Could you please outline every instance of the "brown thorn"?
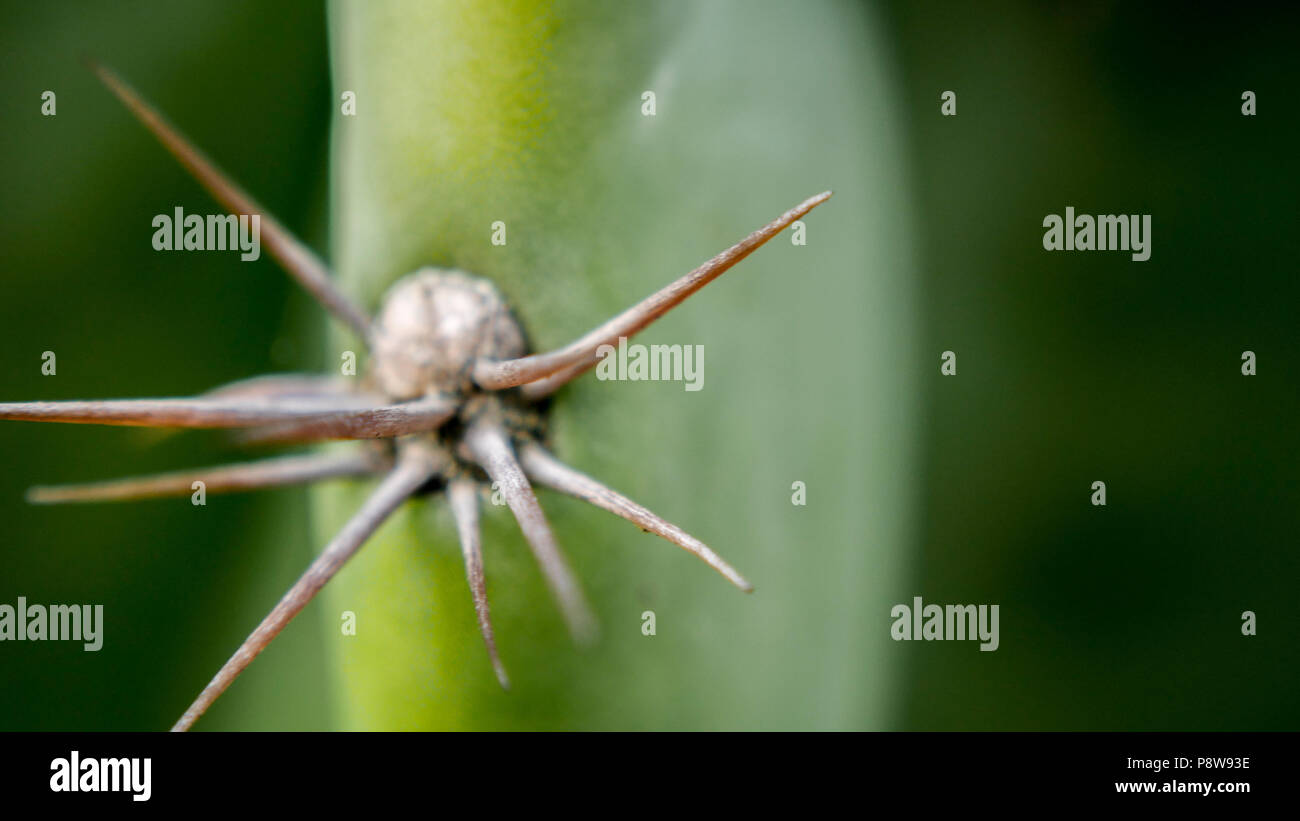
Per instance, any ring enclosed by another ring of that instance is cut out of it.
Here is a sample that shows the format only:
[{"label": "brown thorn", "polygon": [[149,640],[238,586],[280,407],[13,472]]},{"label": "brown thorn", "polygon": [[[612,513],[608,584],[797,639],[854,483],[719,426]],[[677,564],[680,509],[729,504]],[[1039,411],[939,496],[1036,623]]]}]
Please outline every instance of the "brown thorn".
[{"label": "brown thorn", "polygon": [[382,524],[407,498],[434,475],[438,463],[428,451],[412,444],[401,451],[396,467],[383,480],[361,507],[218,672],[172,728],[173,732],[188,730],[256,657],[311,600]]},{"label": "brown thorn", "polygon": [[455,414],[457,407],[453,400],[442,397],[426,397],[361,413],[324,418],[282,422],[242,432],[237,438],[238,443],[244,445],[259,445],[308,442],[335,439],[366,439],[391,437],[435,430]]},{"label": "brown thorn", "polygon": [[357,395],[286,400],[219,398],[171,398],[157,399],[45,401],[10,403],[0,403],[0,419],[26,421],[154,427],[214,428],[250,427],[285,422],[382,413],[390,408],[375,407],[371,399]]},{"label": "brown thorn", "polygon": [[471,425],[464,437],[464,444],[475,461],[486,471],[506,500],[538,562],[575,640],[582,644],[593,642],[597,631],[596,621],[578,583],[559,548],[533,491],[515,456],[505,432],[497,425],[480,421]]},{"label": "brown thorn", "polygon": [[75,502],[121,501],[191,494],[194,481],[202,481],[206,492],[230,492],[309,482],[332,478],[373,474],[385,469],[384,461],[374,454],[364,453],[295,455],[239,464],[178,471],[148,476],[89,483],[31,487],[27,493],[27,501],[34,504],[53,504]]},{"label": "brown thorn", "polygon": [[111,70],[88,58],[85,62],[104,84],[206,190],[233,215],[260,215],[262,237],[269,251],[290,275],[295,279],[324,307],[364,339],[368,336],[370,321],[366,314],[336,287],[325,264],[305,245],[267,213],[245,192],[225,175],[196,147]]},{"label": "brown thorn", "polygon": [[737,571],[704,543],[635,502],[565,464],[537,444],[528,442],[520,450],[520,460],[529,476],[538,483],[579,499],[619,516],[645,530],[658,535],[698,557],[744,592],[753,592],[753,586]]},{"label": "brown thorn", "polygon": [[449,483],[447,493],[452,513],[456,523],[465,564],[467,580],[469,585],[480,630],[498,681],[503,689],[510,690],[510,684],[496,647],[485,583],[481,545],[476,484],[470,479],[456,479]]},{"label": "brown thorn", "polygon": [[486,390],[499,390],[541,380],[563,370],[565,377],[535,389],[533,398],[551,391],[597,363],[597,349],[604,345],[613,345],[622,337],[631,337],[746,257],[789,225],[829,198],[833,192],[827,191],[806,200],[692,271],[564,347],[547,352],[509,360],[480,360],[474,365],[473,380]]}]

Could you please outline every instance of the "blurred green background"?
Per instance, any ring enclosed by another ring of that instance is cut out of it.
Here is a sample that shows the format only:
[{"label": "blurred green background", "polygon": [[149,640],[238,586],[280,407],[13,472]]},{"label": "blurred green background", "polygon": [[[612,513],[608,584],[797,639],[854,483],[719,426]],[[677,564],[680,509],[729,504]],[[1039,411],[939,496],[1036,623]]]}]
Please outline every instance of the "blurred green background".
[{"label": "blurred green background", "polygon": [[[746,600],[661,547],[547,497],[558,535],[602,603],[646,574],[632,601],[718,615],[699,640],[657,636],[649,678],[717,687],[720,713],[685,690],[604,705],[594,719],[563,703],[528,726],[680,726],[967,729],[1297,729],[1300,670],[1294,597],[1300,512],[1295,250],[1295,18],[1254,9],[1197,17],[1174,5],[834,3],[769,7],[741,23],[730,5],[664,24],[680,49],[716,31],[739,66],[774,64],[763,88],[721,71],[675,79],[703,99],[715,88],[723,127],[664,150],[635,174],[659,178],[645,204],[601,191],[608,224],[651,208],[670,214],[615,268],[619,249],[597,233],[591,248],[563,249],[591,280],[577,304],[543,301],[529,327],[552,344],[701,259],[803,196],[833,186],[838,196],[809,219],[811,262],[781,239],[705,292],[671,329],[701,335],[744,376],[705,393],[729,410],[760,402],[755,419],[785,419],[767,466],[810,453],[790,478],[715,464],[681,438],[631,493],[704,538],[758,578],[760,592]],[[0,44],[5,192],[0,197],[0,368],[4,400],[183,395],[260,372],[330,368],[337,358],[318,311],[268,259],[241,265],[222,253],[154,253],[148,219],[175,206],[207,214],[213,203],[77,62],[87,52],[111,64],[294,231],[320,250],[338,246],[329,235],[331,86],[326,13],[318,2],[154,3],[4,5]],[[0,601],[104,603],[106,649],[90,654],[69,643],[0,643],[0,729],[164,729],[308,561],[319,541],[304,492],[289,490],[181,501],[58,508],[25,506],[25,487],[240,459],[220,435],[8,423],[0,425]],[[331,671],[333,610],[295,621],[201,724],[202,729],[352,727]],[[574,427],[623,417],[639,400],[590,381],[560,400],[560,455],[607,479],[621,460],[656,458],[659,440],[577,439]],[[972,643],[887,642],[891,603],[999,603],[1001,649],[981,654]],[[1085,213],[1152,213],[1153,255],[1044,253],[1041,219],[1070,205]],[[726,179],[728,139],[740,157],[769,156],[774,202]],[[619,633],[593,657],[560,660],[544,687],[564,689],[564,671],[638,665]],[[709,427],[708,407],[641,392],[645,417]],[[702,661],[749,614],[771,640]],[[788,524],[788,481],[811,475],[807,525]],[[429,514],[449,576],[438,584],[463,588],[441,514]],[[416,225],[384,261],[397,266],[430,252]],[[770,520],[739,519],[763,488],[752,476],[776,481]],[[535,586],[517,546],[505,546],[504,578]],[[526,243],[502,274],[516,299],[536,296],[512,272],[530,253]],[[800,340],[767,371],[743,357],[782,351],[780,333]],[[493,586],[499,633],[512,624],[508,588]],[[520,645],[506,661],[518,678],[540,663]],[[674,246],[667,271],[650,256],[667,233]],[[42,90],[58,93],[58,116],[39,116]],[[958,116],[940,117],[939,94],[957,92]],[[939,376],[939,354],[956,351],[958,376]],[[1240,635],[1241,611],[1258,613],[1259,636]],[[1240,376],[1241,351],[1258,354],[1258,376]],[[1259,116],[1240,116],[1244,89],[1258,94]],[[343,248],[342,266],[355,273],[364,245]],[[1107,482],[1107,507],[1088,503],[1094,480]],[[58,353],[58,376],[40,375],[44,350]],[[816,135],[803,153],[789,149],[794,132]],[[585,547],[582,533],[611,534],[596,550]],[[668,65],[649,41],[644,64]],[[517,614],[515,642],[533,638]],[[784,540],[801,525],[812,538]]]}]

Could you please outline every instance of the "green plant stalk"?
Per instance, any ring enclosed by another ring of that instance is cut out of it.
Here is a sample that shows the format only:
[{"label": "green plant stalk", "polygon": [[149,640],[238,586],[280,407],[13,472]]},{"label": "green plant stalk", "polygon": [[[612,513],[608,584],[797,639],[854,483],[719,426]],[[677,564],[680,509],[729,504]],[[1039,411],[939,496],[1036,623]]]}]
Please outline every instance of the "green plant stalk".
[{"label": "green plant stalk", "polygon": [[[326,590],[322,609],[334,661],[338,725],[349,729],[876,727],[884,722],[893,688],[887,613],[907,553],[912,390],[903,363],[911,357],[910,266],[898,147],[870,22],[857,5],[617,4],[591,0],[332,3],[330,10],[335,96],[354,91],[357,115],[334,117],[333,256],[345,288],[373,308],[388,285],[421,265],[457,267],[492,279],[509,297],[538,351],[565,342],[707,258],[801,199],[829,187],[838,196],[808,219],[808,246],[780,237],[654,327],[639,341],[705,345],[706,389],[687,393],[679,383],[600,382],[590,374],[557,395],[552,417],[553,449],[562,459],[635,498],[714,546],[756,582],[759,592],[746,597],[680,550],[607,514],[542,490],[541,501],[603,623],[602,641],[590,651],[575,650],[507,508],[484,505],[485,563],[497,639],[515,688],[499,690],[477,631],[454,528],[442,497],[413,502],[384,527]],[[364,483],[336,483],[313,493],[318,538],[335,531],[370,490]],[[357,635],[341,635],[340,613],[356,613]],[[808,485],[808,505],[790,503],[795,480]],[[507,225],[506,246],[489,242],[495,220]],[[656,116],[642,114],[645,90],[656,92]],[[642,634],[644,612],[655,611],[656,636]]]}]

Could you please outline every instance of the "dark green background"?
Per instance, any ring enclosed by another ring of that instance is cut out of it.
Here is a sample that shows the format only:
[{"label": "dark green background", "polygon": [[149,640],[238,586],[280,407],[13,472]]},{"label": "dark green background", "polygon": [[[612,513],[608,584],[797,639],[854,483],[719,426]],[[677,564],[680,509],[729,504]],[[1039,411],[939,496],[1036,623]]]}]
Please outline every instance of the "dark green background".
[{"label": "dark green background", "polygon": [[[1300,350],[1297,346],[1295,95],[1295,21],[1254,9],[1213,16],[1119,3],[956,8],[901,5],[893,10],[910,108],[925,276],[924,349],[958,353],[958,376],[929,381],[920,593],[934,602],[1000,602],[1002,649],[985,654],[955,643],[911,645],[910,697],[903,724],[920,728],[1207,729],[1295,729],[1300,678],[1295,597],[1300,527]],[[1145,263],[1121,253],[1044,252],[1041,219],[1070,205],[1080,213],[1151,213],[1153,251]],[[958,91],[958,117],[935,117],[942,89]],[[1242,637],[1240,614],[1256,611],[1260,634]],[[1260,114],[1242,117],[1240,95],[1255,90]],[[1108,506],[1090,506],[1090,485],[1106,481]],[[1244,349],[1258,354],[1258,376],[1239,373]]]},{"label": "dark green background", "polygon": [[[1257,8],[1197,16],[1176,6],[893,3],[875,13],[898,75],[922,281],[918,335],[924,372],[922,461],[912,478],[920,501],[913,573],[898,598],[1001,605],[1001,649],[980,654],[971,643],[899,643],[887,661],[902,668],[904,699],[886,726],[905,728],[1296,729],[1300,663],[1296,647],[1300,466],[1295,205],[1295,20]],[[0,35],[3,189],[0,205],[0,400],[185,395],[260,371],[320,368],[318,312],[268,260],[236,265],[227,254],[156,254],[141,224],[176,205],[206,213],[211,201],[76,61],[88,52],[115,66],[292,229],[323,249],[330,105],[324,12],[316,2],[5,4]],[[214,626],[256,619],[306,563],[311,550],[303,495],[291,490],[227,497],[203,509],[167,501],[61,508],[28,508],[21,497],[29,483],[100,478],[238,458],[220,435],[9,423],[0,426],[0,601],[102,602],[109,614],[106,650],[94,655],[67,643],[0,644],[0,729],[165,728],[213,672]],[[302,619],[256,664],[277,671],[225,696],[238,708],[216,713],[204,728],[329,726],[319,623]],[[1152,213],[1152,259],[1138,264],[1122,253],[1044,253],[1041,219],[1070,205],[1085,213]],[[939,93],[957,91],[958,117],[939,117]],[[958,377],[939,377],[939,352],[957,352]],[[41,90],[57,91],[58,117],[39,116]],[[1258,613],[1259,636],[1240,636],[1240,613]],[[1241,117],[1240,92],[1258,94],[1259,116]],[[1091,482],[1107,481],[1108,506],[1089,505]],[[58,353],[58,377],[40,376],[42,351]],[[1240,353],[1257,353],[1259,376],[1240,376]]]}]

